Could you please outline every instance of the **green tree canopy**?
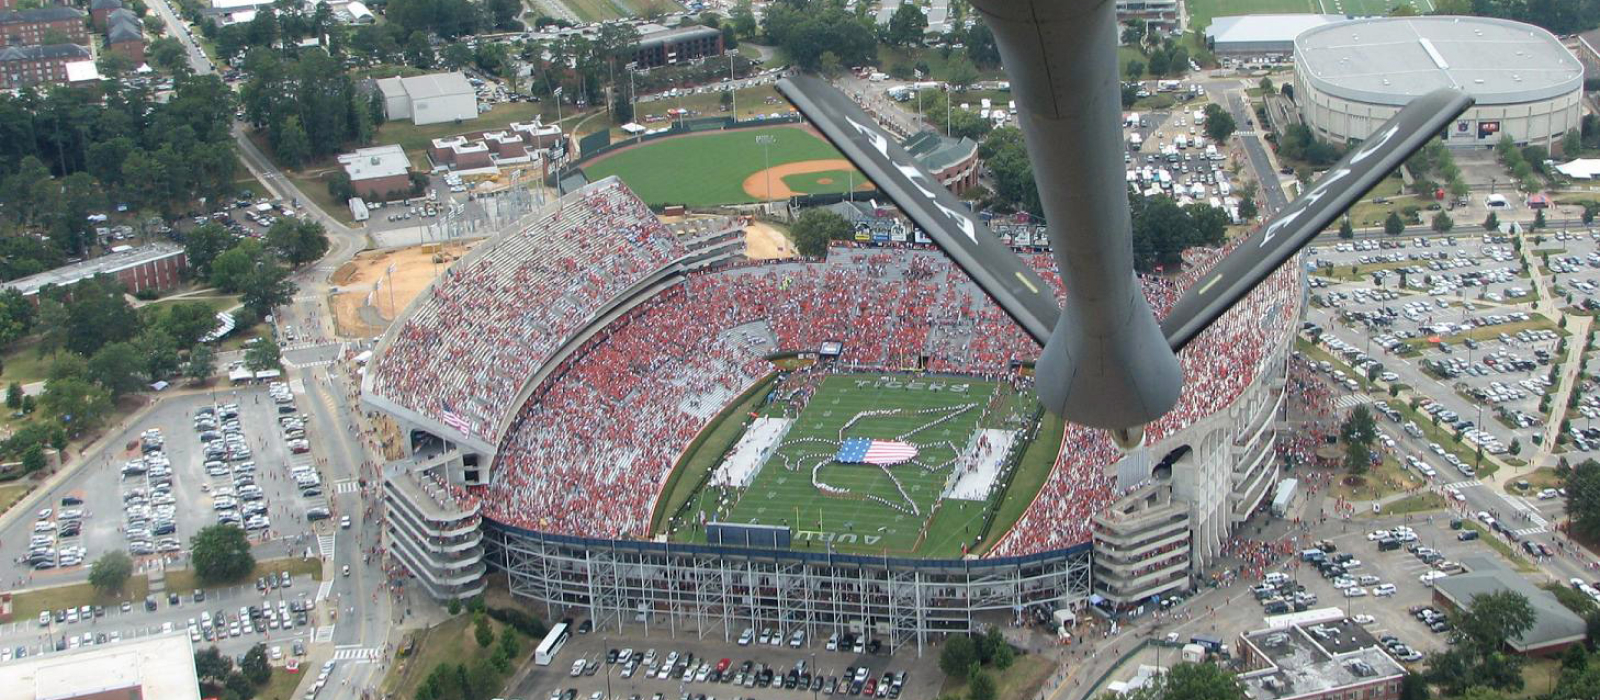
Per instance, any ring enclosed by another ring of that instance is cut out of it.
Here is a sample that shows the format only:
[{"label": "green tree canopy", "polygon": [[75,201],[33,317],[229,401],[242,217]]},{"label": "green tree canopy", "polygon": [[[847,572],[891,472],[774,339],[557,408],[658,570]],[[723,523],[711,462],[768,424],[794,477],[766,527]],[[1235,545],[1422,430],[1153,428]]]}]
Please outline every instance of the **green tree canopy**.
[{"label": "green tree canopy", "polygon": [[804,211],[791,227],[791,234],[800,255],[816,258],[825,256],[829,242],[835,240],[853,240],[853,229],[842,216],[822,208],[812,208]]},{"label": "green tree canopy", "polygon": [[129,393],[137,392],[145,384],[144,369],[144,358],[132,344],[127,342],[114,342],[101,347],[90,359],[88,365],[89,375],[102,387],[109,392],[113,400]]},{"label": "green tree canopy", "polygon": [[1236,124],[1232,115],[1220,105],[1214,103],[1206,105],[1203,111],[1205,118],[1205,134],[1217,143],[1220,149],[1236,130]]},{"label": "green tree canopy", "polygon": [[191,557],[197,577],[205,583],[222,583],[236,581],[248,576],[254,570],[255,560],[245,531],[235,525],[222,524],[204,527],[191,540]]},{"label": "green tree canopy", "polygon": [[129,555],[121,550],[111,550],[97,558],[90,567],[89,582],[96,590],[106,594],[114,594],[120,592],[132,573],[133,563]]},{"label": "green tree canopy", "polygon": [[977,660],[977,652],[975,642],[966,634],[957,634],[949,637],[945,642],[939,658],[939,667],[946,675],[959,677],[964,676]]}]

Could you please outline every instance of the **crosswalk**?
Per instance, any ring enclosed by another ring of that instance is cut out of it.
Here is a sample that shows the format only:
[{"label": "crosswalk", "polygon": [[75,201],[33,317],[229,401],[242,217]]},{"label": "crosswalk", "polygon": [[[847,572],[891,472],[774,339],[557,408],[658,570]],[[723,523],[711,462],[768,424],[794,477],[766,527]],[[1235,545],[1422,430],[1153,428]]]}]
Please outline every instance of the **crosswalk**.
[{"label": "crosswalk", "polygon": [[319,603],[327,599],[331,594],[333,583],[332,581],[324,581],[319,584],[318,591],[315,597],[315,602]]},{"label": "crosswalk", "polygon": [[1544,533],[1548,531],[1547,526],[1536,526],[1514,530],[1514,533],[1520,536],[1527,536]]},{"label": "crosswalk", "polygon": [[326,366],[334,364],[336,361],[335,357],[322,360],[306,362],[297,362],[286,359],[282,362],[291,369],[306,369]]},{"label": "crosswalk", "polygon": [[338,480],[334,485],[336,494],[343,494],[354,493],[359,490],[359,485],[357,481],[353,479]]},{"label": "crosswalk", "polygon": [[315,631],[314,638],[314,643],[328,643],[332,641],[335,625],[330,624],[317,627]]},{"label": "crosswalk", "polygon": [[349,661],[355,663],[366,663],[375,660],[378,654],[378,649],[370,647],[346,647],[335,650],[332,660],[337,661]]},{"label": "crosswalk", "polygon": [[1444,488],[1448,489],[1452,488],[1461,489],[1483,485],[1482,484],[1481,480],[1475,479],[1446,484]]},{"label": "crosswalk", "polygon": [[336,537],[331,534],[319,534],[317,538],[318,542],[319,552],[322,558],[326,560],[331,560],[335,553]]},{"label": "crosswalk", "polygon": [[1339,409],[1346,409],[1361,405],[1372,403],[1372,399],[1368,396],[1360,394],[1350,394],[1339,397],[1335,403],[1335,407]]},{"label": "crosswalk", "polygon": [[305,340],[299,340],[287,343],[280,346],[280,352],[286,352],[305,349],[329,347],[339,345],[336,343],[328,343],[307,339]]}]

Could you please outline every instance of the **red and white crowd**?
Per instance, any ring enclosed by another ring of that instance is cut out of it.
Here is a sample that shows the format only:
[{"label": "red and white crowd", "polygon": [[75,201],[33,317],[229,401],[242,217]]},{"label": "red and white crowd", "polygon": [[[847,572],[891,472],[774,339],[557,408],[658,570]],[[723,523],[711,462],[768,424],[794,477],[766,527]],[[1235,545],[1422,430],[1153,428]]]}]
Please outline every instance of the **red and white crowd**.
[{"label": "red and white crowd", "polygon": [[499,417],[510,411],[515,395],[565,341],[583,328],[622,292],[685,253],[652,212],[619,181],[612,180],[567,196],[517,232],[489,240],[449,269],[418,302],[389,342],[384,359],[376,368],[370,391],[394,403],[483,438],[491,438]]},{"label": "red and white crowd", "polygon": [[[613,322],[564,361],[520,407],[509,406],[527,379],[617,296],[685,254],[647,208],[618,182],[578,192],[519,232],[484,244],[443,276],[396,333],[374,376],[372,392],[441,421],[467,419],[474,434],[488,439],[502,415],[517,411],[498,447],[490,485],[468,489],[490,519],[539,530],[591,537],[647,537],[653,507],[679,455],[724,406],[774,368],[762,358],[778,350],[813,351],[827,341],[844,343],[843,363],[885,369],[915,368],[1002,378],[1011,362],[1033,360],[1040,348],[940,252],[835,249],[825,262],[765,263],[693,275]],[[1180,356],[1187,384],[1176,408],[1146,429],[1152,443],[1232,404],[1261,369],[1270,342],[1284,339],[1296,315],[1300,289],[1294,271],[1286,266],[1198,338]],[[1087,542],[1091,516],[1120,494],[1108,469],[1121,455],[1103,431],[1068,425],[1056,466],[1034,501],[989,556],[1023,555]],[[1182,292],[1224,255],[1224,251],[1194,251],[1187,272],[1177,278],[1145,278],[1145,294],[1158,315],[1165,315]],[[1028,261],[1060,292],[1060,284],[1048,254]]]}]

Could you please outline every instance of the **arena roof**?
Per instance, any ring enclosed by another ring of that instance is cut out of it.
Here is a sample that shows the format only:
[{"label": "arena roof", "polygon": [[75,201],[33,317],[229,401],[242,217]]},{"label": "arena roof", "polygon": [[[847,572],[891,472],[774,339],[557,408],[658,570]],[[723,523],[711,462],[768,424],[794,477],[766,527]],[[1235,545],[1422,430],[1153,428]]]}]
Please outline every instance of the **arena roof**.
[{"label": "arena roof", "polygon": [[1305,31],[1295,41],[1297,71],[1312,86],[1335,97],[1376,104],[1403,105],[1412,98],[1442,87],[1459,88],[1476,97],[1478,105],[1515,104],[1547,99],[1581,90],[1584,71],[1576,58],[1548,31],[1531,25],[1493,18],[1437,16],[1354,20]]}]

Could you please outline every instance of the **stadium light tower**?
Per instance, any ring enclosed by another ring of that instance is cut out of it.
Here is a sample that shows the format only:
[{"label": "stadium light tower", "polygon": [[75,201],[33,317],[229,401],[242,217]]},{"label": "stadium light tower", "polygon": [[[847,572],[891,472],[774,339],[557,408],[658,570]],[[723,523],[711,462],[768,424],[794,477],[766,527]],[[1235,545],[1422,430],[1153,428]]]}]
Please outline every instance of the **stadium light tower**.
[{"label": "stadium light tower", "polygon": [[1064,309],[1049,286],[853,102],[816,75],[791,75],[777,87],[852,161],[1044,348],[1036,364],[1036,387],[1046,408],[1076,423],[1109,430],[1125,448],[1142,441],[1142,427],[1169,411],[1179,399],[1183,378],[1175,353],[1285,263],[1349,205],[1438,133],[1473,102],[1465,93],[1447,87],[1419,97],[1331,169],[1326,175],[1196,282],[1159,323],[1144,298],[1133,267],[1130,212],[1122,158],[1120,78],[1116,53],[1118,28],[1114,0],[970,0],[973,7],[992,30],[1010,82],[1046,220],[1054,259],[1067,292]]}]

